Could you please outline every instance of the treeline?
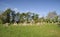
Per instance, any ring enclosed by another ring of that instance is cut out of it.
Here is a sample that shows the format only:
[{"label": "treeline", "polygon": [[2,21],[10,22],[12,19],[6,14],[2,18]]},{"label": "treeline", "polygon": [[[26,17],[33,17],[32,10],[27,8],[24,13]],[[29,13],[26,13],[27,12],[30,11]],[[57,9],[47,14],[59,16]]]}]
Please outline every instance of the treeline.
[{"label": "treeline", "polygon": [[39,23],[37,22],[42,23],[40,22],[44,23],[42,22],[51,23],[55,23],[60,22],[60,16],[54,11],[48,13],[46,17],[39,17],[39,15],[31,12],[22,13],[18,12],[17,13],[9,8],[3,12],[2,13],[1,15],[0,13],[0,22],[1,24],[10,23],[10,24],[13,23]]}]

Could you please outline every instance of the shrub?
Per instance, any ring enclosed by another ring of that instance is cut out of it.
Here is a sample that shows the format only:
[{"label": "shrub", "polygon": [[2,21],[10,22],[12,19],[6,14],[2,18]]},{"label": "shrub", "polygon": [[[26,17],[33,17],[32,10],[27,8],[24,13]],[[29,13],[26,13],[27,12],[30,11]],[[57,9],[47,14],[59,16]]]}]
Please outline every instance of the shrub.
[{"label": "shrub", "polygon": [[60,26],[60,23],[58,21],[57,25]]}]

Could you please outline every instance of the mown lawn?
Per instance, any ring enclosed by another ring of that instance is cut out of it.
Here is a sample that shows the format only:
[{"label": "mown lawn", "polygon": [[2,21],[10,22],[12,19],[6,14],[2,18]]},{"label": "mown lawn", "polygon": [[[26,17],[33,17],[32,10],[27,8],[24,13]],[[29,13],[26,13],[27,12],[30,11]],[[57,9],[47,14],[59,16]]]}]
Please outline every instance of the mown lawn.
[{"label": "mown lawn", "polygon": [[42,25],[38,25],[40,26],[35,25],[29,26],[16,26],[10,25],[12,26],[5,27],[1,25],[0,26],[0,37],[60,37],[60,27],[58,25],[52,24],[46,24]]}]

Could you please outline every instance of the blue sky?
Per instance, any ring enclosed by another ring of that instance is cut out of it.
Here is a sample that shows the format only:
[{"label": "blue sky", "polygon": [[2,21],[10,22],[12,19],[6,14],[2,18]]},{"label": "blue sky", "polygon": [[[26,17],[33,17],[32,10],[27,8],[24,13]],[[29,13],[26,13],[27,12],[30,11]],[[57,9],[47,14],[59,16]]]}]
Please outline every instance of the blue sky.
[{"label": "blue sky", "polygon": [[18,11],[21,12],[27,12],[28,11],[39,14],[41,16],[46,16],[47,15],[49,11],[56,11],[59,15],[60,13],[60,0],[0,0],[0,10],[5,10],[6,8],[10,8],[18,12]]}]

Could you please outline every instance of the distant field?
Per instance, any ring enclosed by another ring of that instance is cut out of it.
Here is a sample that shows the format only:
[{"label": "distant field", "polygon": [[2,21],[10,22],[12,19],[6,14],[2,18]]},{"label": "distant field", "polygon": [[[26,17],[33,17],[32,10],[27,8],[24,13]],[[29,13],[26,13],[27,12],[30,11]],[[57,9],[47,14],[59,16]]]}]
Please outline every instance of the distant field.
[{"label": "distant field", "polygon": [[45,25],[41,25],[37,26],[39,25],[26,26],[11,26],[13,25],[6,27],[5,27],[1,25],[0,26],[0,37],[60,37],[60,27],[58,25],[52,24],[43,24]]}]

